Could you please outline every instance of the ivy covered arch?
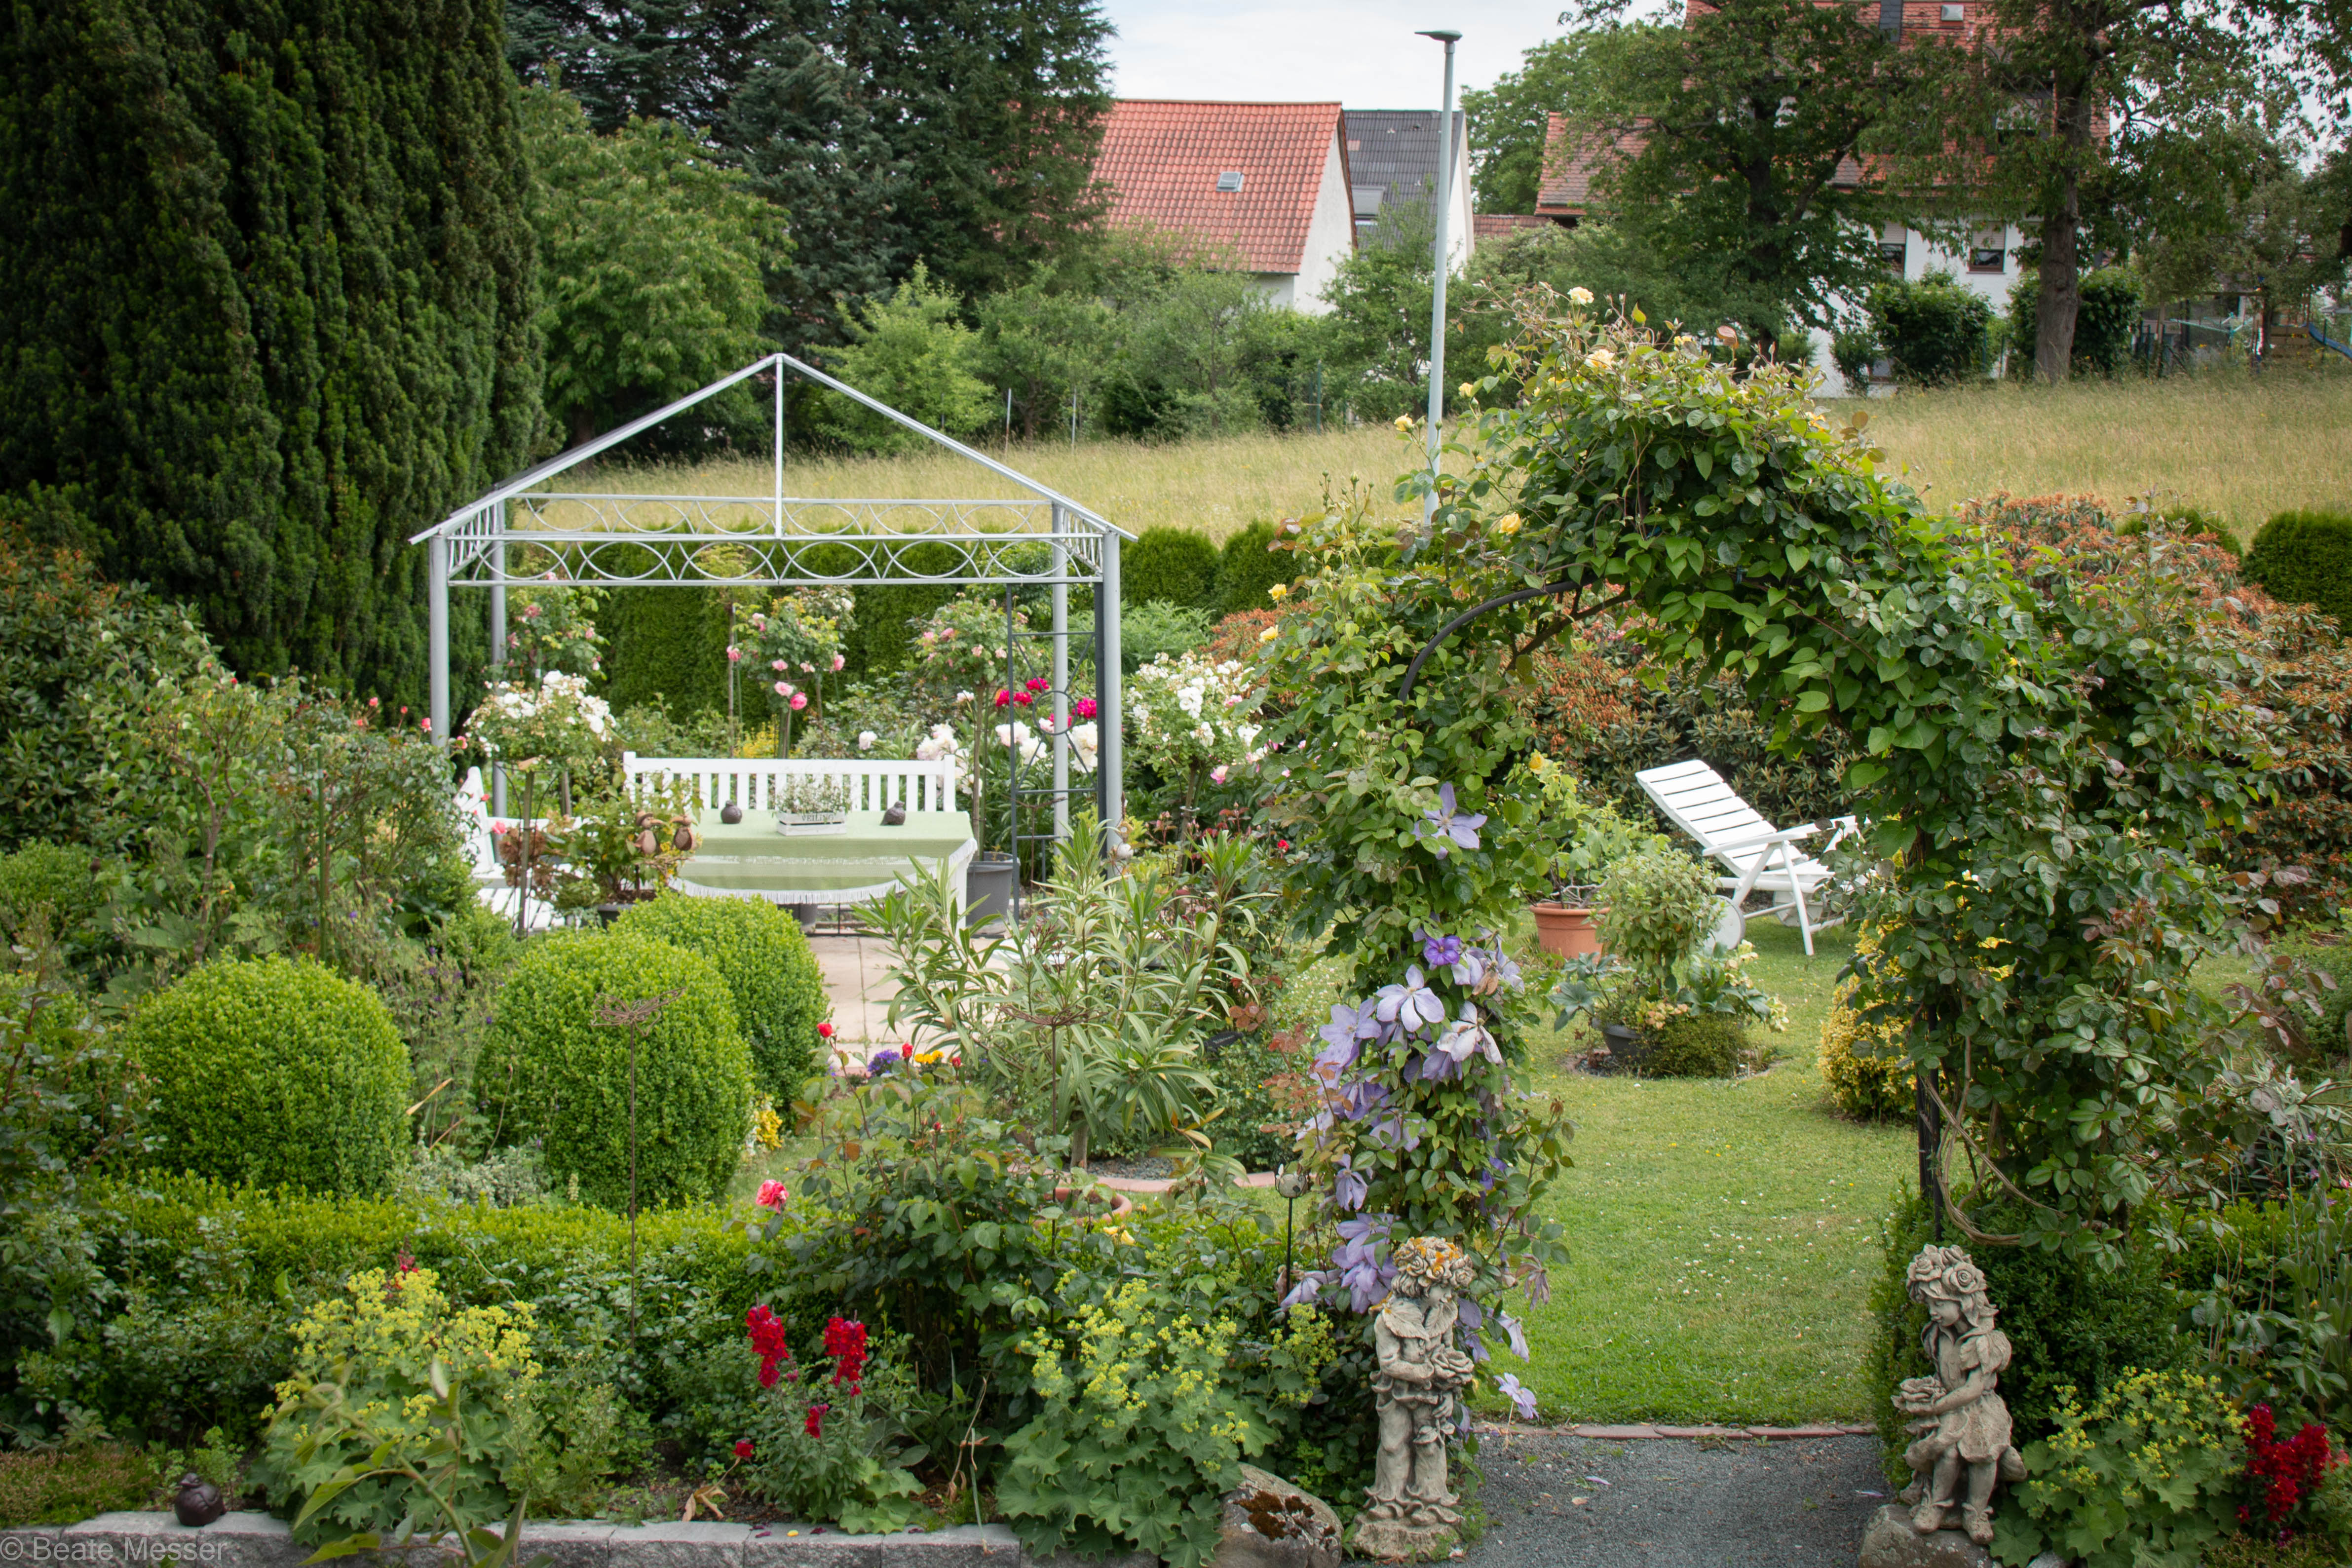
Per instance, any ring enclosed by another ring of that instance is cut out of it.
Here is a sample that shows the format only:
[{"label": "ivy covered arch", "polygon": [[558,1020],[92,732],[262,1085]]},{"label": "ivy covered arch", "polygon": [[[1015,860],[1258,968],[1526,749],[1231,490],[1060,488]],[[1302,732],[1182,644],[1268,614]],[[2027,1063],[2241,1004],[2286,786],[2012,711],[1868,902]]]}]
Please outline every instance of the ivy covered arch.
[{"label": "ivy covered arch", "polygon": [[1566,1156],[1559,1114],[1516,1093],[1508,1068],[1535,1001],[1516,986],[1499,936],[1531,868],[1530,728],[1511,689],[1535,647],[1601,613],[1655,657],[1733,673],[1791,755],[1836,725],[1855,742],[1843,784],[1871,831],[1862,917],[1884,932],[1865,992],[1885,1016],[1907,1022],[1910,1057],[1979,1179],[2024,1200],[2030,1228],[2004,1238],[2112,1258],[2159,1163],[2195,1143],[2220,1007],[2189,985],[2191,965],[2233,934],[2233,889],[2217,855],[2253,800],[2262,747],[2242,697],[2246,659],[2172,567],[2161,529],[2139,542],[2126,571],[2090,583],[2062,570],[2018,571],[2008,542],[1937,517],[1910,488],[1884,475],[1861,424],[1834,425],[1811,405],[1801,370],[1731,363],[1742,344],[1655,334],[1546,294],[1521,300],[1517,332],[1475,385],[1426,528],[1381,521],[1360,495],[1298,525],[1300,608],[1267,636],[1271,685],[1286,711],[1268,801],[1313,848],[1299,871],[1301,922],[1355,956],[1358,996],[1336,1008],[1318,1062],[1334,1092],[1310,1142],[1343,1241],[1331,1267],[1303,1289],[1376,1294],[1386,1236],[1454,1235],[1479,1258],[1486,1313],[1512,1284],[1540,1295],[1558,1242],[1535,1204]]}]

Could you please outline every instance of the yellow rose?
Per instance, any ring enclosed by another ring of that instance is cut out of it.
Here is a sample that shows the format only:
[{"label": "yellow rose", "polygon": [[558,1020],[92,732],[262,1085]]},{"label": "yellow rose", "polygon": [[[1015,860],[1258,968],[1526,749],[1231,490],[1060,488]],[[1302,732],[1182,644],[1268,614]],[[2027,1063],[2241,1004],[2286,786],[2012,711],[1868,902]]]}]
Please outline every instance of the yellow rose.
[{"label": "yellow rose", "polygon": [[1585,363],[1588,367],[1600,371],[1607,371],[1612,368],[1615,363],[1613,353],[1606,348],[1601,348],[1593,351],[1586,356]]},{"label": "yellow rose", "polygon": [[1506,514],[1494,523],[1494,531],[1504,536],[1515,534],[1521,528],[1521,518],[1515,512]]},{"label": "yellow rose", "polygon": [[1268,591],[1271,598],[1278,602],[1286,598],[1289,591],[1286,584],[1277,584],[1270,587]]},{"label": "yellow rose", "polygon": [[1401,432],[1409,432],[1412,427],[1413,422],[1411,416],[1400,415],[1395,421],[1395,427]]},{"label": "yellow rose", "polygon": [[1262,644],[1273,641],[1278,637],[1279,627],[1276,626],[1269,626],[1261,632],[1259,640]]},{"label": "yellow rose", "polygon": [[1589,289],[1580,286],[1571,288],[1569,296],[1572,302],[1580,306],[1586,306],[1593,303],[1594,296]]},{"label": "yellow rose", "polygon": [[1465,400],[1473,398],[1476,394],[1476,384],[1466,382],[1462,384],[1458,389],[1460,396]]}]

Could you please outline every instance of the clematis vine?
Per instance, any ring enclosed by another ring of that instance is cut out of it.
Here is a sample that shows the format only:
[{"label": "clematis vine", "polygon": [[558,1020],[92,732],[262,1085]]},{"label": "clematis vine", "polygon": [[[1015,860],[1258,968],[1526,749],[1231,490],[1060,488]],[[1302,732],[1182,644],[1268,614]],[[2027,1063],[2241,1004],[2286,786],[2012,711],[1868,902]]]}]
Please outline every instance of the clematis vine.
[{"label": "clematis vine", "polygon": [[1477,832],[1488,820],[1486,814],[1464,814],[1457,811],[1454,786],[1450,782],[1440,786],[1437,809],[1425,813],[1419,833],[1429,841],[1432,852],[1443,860],[1454,847],[1475,851],[1482,846]]}]

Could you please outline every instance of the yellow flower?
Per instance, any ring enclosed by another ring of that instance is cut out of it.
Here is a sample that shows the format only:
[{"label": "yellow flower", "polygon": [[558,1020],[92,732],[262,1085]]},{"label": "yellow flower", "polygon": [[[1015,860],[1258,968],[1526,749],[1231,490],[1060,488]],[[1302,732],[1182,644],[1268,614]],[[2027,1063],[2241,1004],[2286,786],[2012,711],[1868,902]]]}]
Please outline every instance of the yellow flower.
[{"label": "yellow flower", "polygon": [[1515,534],[1521,528],[1521,518],[1515,512],[1506,514],[1495,522],[1494,532],[1507,537]]},{"label": "yellow flower", "polygon": [[1286,584],[1278,584],[1270,587],[1268,591],[1271,598],[1278,602],[1287,597],[1289,590]]},{"label": "yellow flower", "polygon": [[1580,306],[1591,305],[1595,298],[1590,289],[1580,286],[1570,288],[1569,297],[1573,303]]},{"label": "yellow flower", "polygon": [[1460,396],[1465,400],[1475,397],[1476,391],[1475,384],[1468,382],[1462,383],[1458,389]]},{"label": "yellow flower", "polygon": [[1614,367],[1615,361],[1613,353],[1606,348],[1600,348],[1593,351],[1586,356],[1584,363],[1589,367],[1600,371],[1607,371]]},{"label": "yellow flower", "polygon": [[1531,772],[1540,774],[1553,765],[1546,754],[1538,752],[1530,755],[1528,764]]},{"label": "yellow flower", "polygon": [[1410,416],[1400,415],[1395,421],[1395,427],[1401,432],[1409,432],[1412,427],[1413,422]]},{"label": "yellow flower", "polygon": [[1259,640],[1262,644],[1275,640],[1279,636],[1279,627],[1275,626],[1269,626],[1261,632]]}]

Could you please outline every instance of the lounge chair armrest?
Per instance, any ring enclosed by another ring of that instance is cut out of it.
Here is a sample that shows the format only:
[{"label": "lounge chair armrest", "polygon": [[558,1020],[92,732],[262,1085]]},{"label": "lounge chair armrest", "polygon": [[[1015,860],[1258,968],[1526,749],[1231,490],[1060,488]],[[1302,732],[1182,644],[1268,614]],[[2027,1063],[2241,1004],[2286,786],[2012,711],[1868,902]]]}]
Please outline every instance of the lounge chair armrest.
[{"label": "lounge chair armrest", "polygon": [[1707,844],[1703,847],[1709,852],[1718,854],[1790,842],[1814,834],[1817,830],[1816,825],[1809,822],[1796,826],[1777,831],[1769,835],[1737,840]]}]

